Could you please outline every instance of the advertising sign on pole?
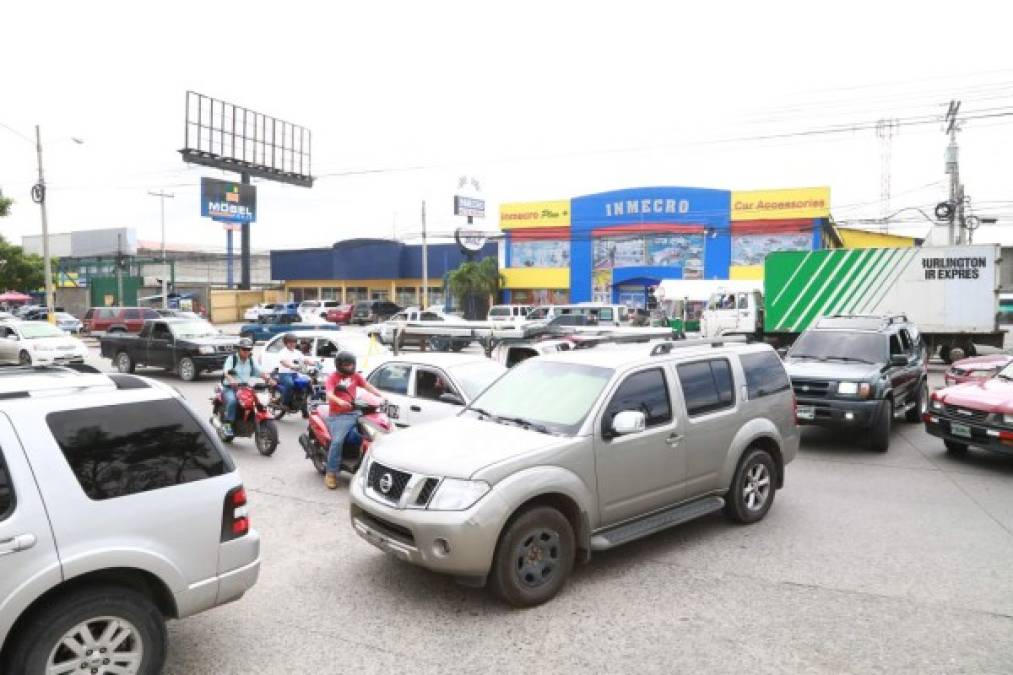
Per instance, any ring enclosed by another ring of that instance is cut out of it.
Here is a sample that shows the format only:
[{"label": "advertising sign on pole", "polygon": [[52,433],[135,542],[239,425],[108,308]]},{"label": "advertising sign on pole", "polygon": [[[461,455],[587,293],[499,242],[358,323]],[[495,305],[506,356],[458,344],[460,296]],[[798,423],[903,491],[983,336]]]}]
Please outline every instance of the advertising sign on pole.
[{"label": "advertising sign on pole", "polygon": [[228,223],[249,223],[256,221],[256,187],[251,185],[201,177],[201,216]]}]

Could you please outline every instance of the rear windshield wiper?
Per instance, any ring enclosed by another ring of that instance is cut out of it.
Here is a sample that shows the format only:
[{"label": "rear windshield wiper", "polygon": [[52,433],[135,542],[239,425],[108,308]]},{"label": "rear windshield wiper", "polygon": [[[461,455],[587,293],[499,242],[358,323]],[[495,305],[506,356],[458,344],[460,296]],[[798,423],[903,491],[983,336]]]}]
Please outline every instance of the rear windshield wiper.
[{"label": "rear windshield wiper", "polygon": [[471,406],[467,410],[475,412],[482,416],[495,420],[499,419],[497,416],[489,412],[482,408]]},{"label": "rear windshield wiper", "polygon": [[552,434],[547,427],[539,423],[533,422],[521,417],[512,417],[502,416],[497,419],[504,421],[515,423],[524,428],[534,430],[541,433]]}]

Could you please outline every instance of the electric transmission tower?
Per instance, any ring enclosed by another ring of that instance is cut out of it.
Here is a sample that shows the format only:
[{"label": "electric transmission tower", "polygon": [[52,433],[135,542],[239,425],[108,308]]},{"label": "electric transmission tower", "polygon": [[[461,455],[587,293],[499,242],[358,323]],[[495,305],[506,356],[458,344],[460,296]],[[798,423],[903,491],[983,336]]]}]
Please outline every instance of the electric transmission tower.
[{"label": "electric transmission tower", "polygon": [[885,233],[888,229],[887,217],[891,212],[891,185],[892,163],[892,139],[899,129],[899,122],[896,118],[878,120],[876,124],[876,134],[880,142],[881,177],[880,192],[880,203],[882,224],[881,228]]}]

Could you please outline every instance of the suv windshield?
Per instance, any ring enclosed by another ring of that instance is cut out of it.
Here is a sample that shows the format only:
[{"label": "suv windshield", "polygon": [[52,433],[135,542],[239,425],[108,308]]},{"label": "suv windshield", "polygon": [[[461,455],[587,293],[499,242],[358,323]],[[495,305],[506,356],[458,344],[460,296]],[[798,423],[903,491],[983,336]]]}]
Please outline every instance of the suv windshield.
[{"label": "suv windshield", "polygon": [[488,314],[491,316],[511,316],[511,311],[509,307],[493,307]]},{"label": "suv windshield", "polygon": [[820,360],[851,360],[869,363],[885,363],[887,358],[887,341],[883,334],[845,331],[808,331],[799,337],[787,355],[792,358],[810,358]]},{"label": "suv windshield", "polygon": [[613,373],[612,369],[581,364],[563,363],[530,359],[514,367],[497,380],[474,402],[472,409],[499,418],[509,418],[513,421],[523,421],[543,426],[550,432],[571,435],[576,433]]},{"label": "suv windshield", "polygon": [[193,321],[189,322],[174,323],[170,324],[171,331],[175,337],[180,339],[207,337],[218,335],[218,331],[211,325],[203,321]]}]

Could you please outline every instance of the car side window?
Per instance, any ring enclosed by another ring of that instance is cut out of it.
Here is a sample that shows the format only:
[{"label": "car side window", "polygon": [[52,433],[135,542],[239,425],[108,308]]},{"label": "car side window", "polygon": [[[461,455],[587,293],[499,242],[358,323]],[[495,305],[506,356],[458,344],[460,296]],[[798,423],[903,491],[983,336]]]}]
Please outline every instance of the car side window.
[{"label": "car side window", "polygon": [[50,413],[45,420],[66,460],[86,495],[93,500],[111,499],[215,477],[232,470],[232,465],[220,452],[191,414],[174,398],[112,405]]},{"label": "car side window", "polygon": [[368,379],[369,383],[378,389],[386,392],[403,395],[407,395],[409,381],[411,370],[411,365],[407,364],[388,364],[377,369]]},{"label": "car side window", "polygon": [[890,351],[890,356],[897,355],[903,355],[906,350],[904,350],[899,337],[898,334],[892,334],[889,339]]},{"label": "car side window", "polygon": [[164,340],[172,340],[172,335],[167,325],[159,323],[154,325],[152,333],[153,339]]},{"label": "car side window", "polygon": [[423,312],[420,316],[420,320],[425,321],[438,321],[442,319],[436,314],[432,312]]},{"label": "car side window", "polygon": [[322,338],[317,341],[316,356],[322,358],[332,358],[338,354],[338,346],[331,340]]},{"label": "car side window", "polygon": [[11,479],[4,460],[2,448],[0,450],[0,521],[4,520],[14,511],[15,497]]},{"label": "car side window", "polygon": [[284,346],[283,341],[280,337],[273,341],[265,348],[265,352],[270,353],[277,353],[281,351]]},{"label": "car side window", "polygon": [[137,320],[141,319],[141,311],[138,309],[128,309],[124,311],[124,320]]},{"label": "car side window", "polygon": [[764,351],[762,352],[741,355],[740,359],[746,379],[748,398],[754,400],[761,397],[788,390],[790,386],[788,376],[780,359],[774,351]]},{"label": "car side window", "polygon": [[748,309],[748,296],[744,293],[740,293],[737,297],[737,309]]},{"label": "car side window", "polygon": [[646,427],[649,428],[670,422],[672,418],[672,408],[665,376],[661,368],[654,368],[629,375],[619,386],[606,408],[602,421],[602,435],[607,438],[611,437],[612,420],[621,411],[636,411],[644,413],[646,420]]},{"label": "car side window", "polygon": [[159,313],[152,309],[145,309],[142,311],[144,319],[156,319],[160,317]]},{"label": "car side window", "polygon": [[733,407],[734,403],[734,390],[730,366],[728,359],[713,359],[705,361],[681,364],[676,366],[688,413],[691,417]]},{"label": "car side window", "polygon": [[612,308],[601,308],[598,313],[598,319],[604,321],[612,321],[614,316]]},{"label": "car side window", "polygon": [[906,330],[902,329],[898,333],[901,343],[902,347],[905,352],[910,352],[912,347],[911,340]]},{"label": "car side window", "polygon": [[417,368],[415,380],[415,397],[430,400],[439,400],[440,396],[446,393],[457,393],[449,382],[445,374],[435,370],[423,368]]}]

